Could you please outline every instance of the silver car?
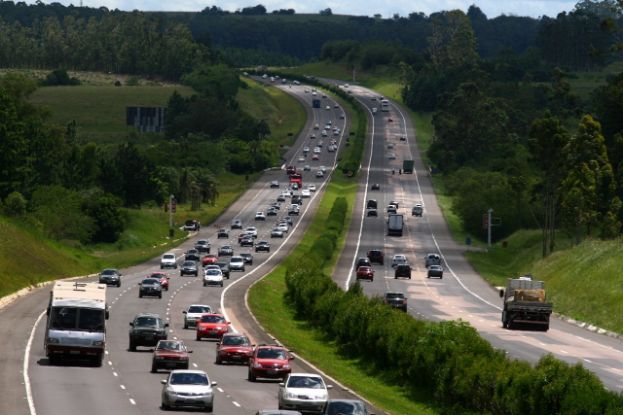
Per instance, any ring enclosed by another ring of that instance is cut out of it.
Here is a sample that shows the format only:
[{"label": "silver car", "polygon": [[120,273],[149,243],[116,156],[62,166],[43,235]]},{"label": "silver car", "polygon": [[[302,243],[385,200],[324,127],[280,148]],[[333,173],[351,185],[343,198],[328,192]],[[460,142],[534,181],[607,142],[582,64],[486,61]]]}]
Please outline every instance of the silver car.
[{"label": "silver car", "polygon": [[160,380],[163,385],[162,396],[162,409],[166,410],[179,407],[200,408],[212,413],[214,402],[214,393],[213,388],[218,382],[211,382],[206,372],[199,370],[172,370],[167,379]]},{"label": "silver car", "polygon": [[190,326],[196,326],[196,322],[200,319],[201,315],[205,313],[210,313],[213,311],[209,305],[197,304],[193,304],[188,307],[188,309],[182,312],[184,315],[184,329],[186,329]]},{"label": "silver car", "polygon": [[278,403],[279,409],[288,409],[321,413],[323,411],[328,399],[328,389],[332,389],[332,385],[326,385],[320,375],[307,373],[291,373],[284,383],[280,383],[280,387],[278,395]]},{"label": "silver car", "polygon": [[229,263],[230,271],[245,271],[245,261],[243,257],[241,256],[232,256]]}]

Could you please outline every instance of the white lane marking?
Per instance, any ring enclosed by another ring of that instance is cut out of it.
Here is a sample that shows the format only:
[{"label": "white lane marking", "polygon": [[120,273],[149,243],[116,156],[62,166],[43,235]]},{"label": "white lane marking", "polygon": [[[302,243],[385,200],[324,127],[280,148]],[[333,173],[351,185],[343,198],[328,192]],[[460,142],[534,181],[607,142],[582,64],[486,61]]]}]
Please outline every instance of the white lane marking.
[{"label": "white lane marking", "polygon": [[197,368],[199,366],[195,363],[193,363],[193,367]]},{"label": "white lane marking", "polygon": [[107,362],[109,366],[112,366],[112,361],[109,361]]},{"label": "white lane marking", "polygon": [[588,359],[584,358],[583,360],[587,363],[592,364],[592,361]]},{"label": "white lane marking", "polygon": [[217,390],[222,393],[224,393],[224,390],[220,387],[218,387]]},{"label": "white lane marking", "polygon": [[[321,183],[317,191],[309,200],[303,213],[300,217],[301,219],[306,216],[315,199],[321,194],[324,187],[329,183],[332,176],[336,169],[338,161],[338,152],[335,152],[332,166],[325,178]],[[254,274],[262,266],[257,266],[251,271],[227,285],[221,293],[220,302],[220,308],[221,312],[227,321],[230,321],[224,305],[225,296],[229,289]],[[288,241],[293,235],[303,221],[302,220],[298,220],[292,229],[288,231],[287,236],[275,250],[259,265],[261,265],[269,261],[282,250]],[[338,147],[342,143],[345,132],[345,128],[341,131]],[[232,331],[237,332],[235,327],[232,323],[230,327]],[[257,197],[262,192],[258,192],[256,196]]]},{"label": "white lane marking", "polygon": [[562,349],[560,349],[559,352],[564,354],[568,354],[568,352]]},{"label": "white lane marking", "polygon": [[120,387],[122,390],[126,390],[126,389],[125,385],[121,384]]},{"label": "white lane marking", "polygon": [[113,376],[118,377],[118,373],[114,371],[112,372],[113,374]]},{"label": "white lane marking", "polygon": [[134,399],[130,398],[129,400],[132,405],[136,405],[136,401]]},{"label": "white lane marking", "polygon": [[[360,223],[356,246],[355,250],[355,254],[359,252],[363,230],[364,221],[366,216],[366,208],[368,191],[370,176],[370,171],[372,159],[374,152],[375,120],[374,115],[368,107],[359,98],[355,97],[366,110],[370,113],[372,121],[371,130],[371,136],[372,138],[369,158],[367,167],[365,188],[362,211],[362,216]],[[345,290],[348,290],[353,276],[357,255],[354,255],[348,274],[348,278],[345,282]]]},{"label": "white lane marking", "polygon": [[28,402],[29,410],[31,415],[36,415],[36,411],[32,394],[30,379],[28,372],[29,368],[29,360],[32,344],[34,337],[35,331],[41,320],[46,313],[44,310],[38,317],[35,322],[31,330],[25,350],[24,355],[23,370],[23,374],[24,384],[26,391],[26,398]]},{"label": "white lane marking", "polygon": [[238,407],[242,407],[241,406],[238,402],[234,401],[232,401],[233,404]]}]

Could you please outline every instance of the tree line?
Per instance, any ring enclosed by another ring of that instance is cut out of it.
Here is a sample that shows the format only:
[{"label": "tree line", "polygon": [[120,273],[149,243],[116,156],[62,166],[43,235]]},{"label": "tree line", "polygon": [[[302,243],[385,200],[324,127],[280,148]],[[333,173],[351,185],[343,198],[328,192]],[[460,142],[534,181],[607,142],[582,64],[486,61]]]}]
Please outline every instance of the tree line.
[{"label": "tree line", "polygon": [[[402,97],[409,106],[418,111],[433,111],[434,138],[428,152],[434,170],[445,174],[448,189],[456,198],[456,209],[469,233],[483,236],[482,215],[490,208],[494,208],[494,216],[501,217],[501,225],[495,229],[494,237],[502,238],[521,228],[541,228],[543,232],[543,256],[555,249],[556,230],[566,231],[578,241],[588,236],[611,238],[621,234],[623,219],[622,201],[623,197],[623,124],[620,120],[622,76],[610,78],[606,85],[597,89],[589,100],[582,100],[571,93],[568,73],[530,52],[484,59],[478,54],[477,41],[470,17],[458,11],[440,13],[428,40],[426,57],[416,65],[404,65],[405,86]],[[604,60],[599,56],[591,56],[585,48],[583,59],[596,59],[597,66]],[[589,21],[598,29],[600,22],[592,17]],[[570,15],[586,13],[579,8]],[[569,15],[563,14],[558,17],[566,21]]]}]

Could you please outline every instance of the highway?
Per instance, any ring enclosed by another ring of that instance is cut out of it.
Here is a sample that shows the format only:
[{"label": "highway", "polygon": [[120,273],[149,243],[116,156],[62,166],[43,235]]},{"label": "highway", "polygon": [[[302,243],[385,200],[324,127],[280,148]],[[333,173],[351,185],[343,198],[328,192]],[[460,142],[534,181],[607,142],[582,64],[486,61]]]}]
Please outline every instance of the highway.
[{"label": "highway", "polygon": [[[495,347],[506,350],[510,357],[535,362],[547,352],[568,363],[580,363],[599,376],[608,388],[619,391],[623,388],[623,343],[617,339],[591,332],[553,317],[550,330],[546,332],[503,329],[501,323],[501,301],[497,291],[488,285],[473,269],[463,255],[466,248],[457,244],[452,238],[441,213],[428,171],[423,164],[416,145],[417,133],[405,110],[392,102],[388,112],[380,112],[379,93],[357,86],[349,86],[350,92],[368,108],[372,140],[368,143],[367,152],[363,163],[364,171],[346,246],[343,251],[334,274],[336,282],[344,288],[355,282],[354,262],[371,249],[383,249],[385,256],[385,266],[374,264],[375,277],[373,282],[361,281],[365,294],[372,296],[381,296],[388,291],[399,291],[408,295],[408,312],[416,317],[433,321],[461,319],[470,323]],[[400,237],[386,235],[386,207],[391,200],[399,202],[399,211],[406,219],[405,233]],[[394,254],[405,254],[414,269],[411,280],[394,280],[391,259]],[[424,264],[425,253],[439,253],[443,256],[444,279],[427,279]],[[368,199],[377,199],[379,217],[365,217],[365,204]],[[415,174],[397,174],[403,159],[415,159]],[[424,205],[424,217],[411,217],[411,209],[416,202]],[[380,185],[380,191],[369,190],[373,182]],[[390,153],[395,153],[395,160],[390,159]],[[371,113],[376,106],[378,113]]]},{"label": "highway", "polygon": [[[0,413],[4,415],[69,415],[122,413],[127,414],[152,414],[159,411],[162,386],[159,380],[166,378],[166,373],[150,374],[152,352],[146,347],[135,352],[128,351],[129,323],[138,312],[157,313],[169,321],[169,338],[184,340],[192,351],[190,367],[204,370],[217,382],[214,413],[232,415],[255,414],[257,409],[277,408],[278,381],[247,382],[247,366],[215,365],[215,349],[213,341],[196,342],[194,330],[183,328],[183,311],[191,304],[210,304],[214,310],[223,311],[231,322],[234,330],[247,333],[255,344],[274,343],[251,318],[245,304],[245,294],[248,286],[275,267],[295,245],[309,224],[322,194],[323,187],[336,163],[337,152],[328,153],[327,148],[331,137],[325,138],[318,162],[311,160],[312,152],[302,161],[298,161],[304,146],[313,147],[320,139],[321,127],[329,121],[341,128],[341,134],[335,137],[340,145],[348,133],[348,119],[342,119],[343,109],[329,98],[322,98],[321,109],[311,109],[312,94],[309,87],[279,85],[304,103],[308,117],[305,127],[285,156],[285,164],[293,164],[302,169],[304,164],[310,164],[313,170],[303,172],[303,185],[314,183],[318,190],[305,200],[299,217],[294,216],[294,226],[283,240],[268,238],[276,220],[270,216],[264,221],[254,221],[256,211],[265,210],[276,198],[288,181],[284,170],[268,171],[240,198],[220,216],[214,225],[202,227],[198,233],[171,251],[178,255],[178,264],[183,258],[183,253],[200,238],[210,239],[213,253],[221,245],[232,244],[236,252],[252,252],[252,248],[239,248],[237,242],[238,230],[230,231],[229,240],[217,239],[216,233],[219,226],[229,229],[232,218],[242,219],[243,226],[258,226],[258,240],[265,239],[271,243],[271,253],[254,253],[254,264],[243,272],[232,272],[224,287],[203,287],[201,277],[179,277],[179,270],[167,270],[170,276],[170,290],[164,292],[163,298],[138,298],[138,282],[152,272],[159,271],[159,257],[123,271],[122,287],[108,287],[107,293],[110,315],[107,325],[107,345],[103,367],[96,368],[76,362],[56,366],[50,365],[43,349],[45,326],[44,312],[49,295],[50,286],[38,289],[0,310],[0,330],[5,336],[5,351],[0,357],[0,382],[5,398],[0,403]],[[293,371],[315,371],[296,358],[292,363]],[[330,397],[353,397],[348,393],[337,388],[330,391]],[[328,170],[324,178],[316,178],[315,173],[322,164]],[[271,180],[279,180],[281,189],[269,188]],[[285,215],[286,203],[282,204],[279,218]],[[315,124],[320,124],[320,130],[314,130]],[[319,136],[315,139],[309,138],[312,133]]]}]

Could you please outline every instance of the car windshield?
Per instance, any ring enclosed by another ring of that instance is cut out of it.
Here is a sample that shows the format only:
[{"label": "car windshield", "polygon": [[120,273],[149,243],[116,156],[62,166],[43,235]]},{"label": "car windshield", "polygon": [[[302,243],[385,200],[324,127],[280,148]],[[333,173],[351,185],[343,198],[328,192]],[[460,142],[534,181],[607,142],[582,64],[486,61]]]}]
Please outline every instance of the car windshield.
[{"label": "car windshield", "polygon": [[201,373],[172,373],[170,377],[169,383],[173,385],[209,385],[208,379],[206,375]]},{"label": "car windshield", "polygon": [[224,323],[225,321],[224,317],[216,315],[205,315],[201,317],[201,322],[206,323]]},{"label": "car windshield", "polygon": [[207,269],[206,271],[206,275],[211,276],[221,275],[221,271],[216,269]]},{"label": "car windshield", "polygon": [[290,376],[288,382],[287,387],[296,388],[321,389],[325,389],[321,378],[317,377],[303,376]]},{"label": "car windshield", "polygon": [[344,402],[339,401],[335,402],[329,402],[326,409],[326,415],[365,415],[364,409],[362,404],[358,402]]},{"label": "car windshield", "polygon": [[177,341],[159,341],[158,345],[157,346],[157,350],[177,351],[181,351],[184,349],[181,343]]},{"label": "car windshield", "polygon": [[162,258],[167,259],[173,259],[176,257],[172,254],[166,254],[162,256],[164,257]]},{"label": "car windshield", "polygon": [[102,275],[115,275],[117,274],[117,270],[113,269],[106,269],[101,272]]},{"label": "car windshield", "polygon": [[257,355],[258,358],[271,359],[279,359],[283,360],[286,359],[286,354],[284,350],[280,349],[259,349]]},{"label": "car windshield", "polygon": [[184,267],[191,267],[195,266],[195,262],[193,261],[185,261],[183,264]]},{"label": "car windshield", "polygon": [[222,338],[222,343],[223,345],[232,346],[249,346],[250,344],[249,339],[243,336],[226,336]]},{"label": "car windshield", "polygon": [[142,285],[158,285],[160,284],[158,279],[150,278],[146,279],[145,278],[142,282]]},{"label": "car windshield", "polygon": [[137,317],[134,321],[134,327],[160,327],[160,319],[156,317],[150,316],[140,316],[142,317]]},{"label": "car windshield", "polygon": [[207,313],[211,312],[211,308],[208,306],[192,306],[188,308],[188,313]]}]

